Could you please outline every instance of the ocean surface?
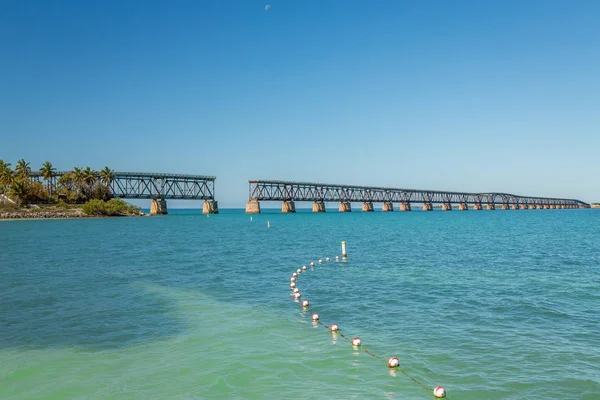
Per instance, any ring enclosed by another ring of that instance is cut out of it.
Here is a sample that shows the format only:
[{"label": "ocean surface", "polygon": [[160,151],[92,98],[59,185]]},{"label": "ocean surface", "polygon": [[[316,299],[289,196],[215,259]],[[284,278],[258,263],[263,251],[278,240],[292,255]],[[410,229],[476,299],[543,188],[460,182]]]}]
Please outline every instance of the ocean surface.
[{"label": "ocean surface", "polygon": [[[0,221],[0,399],[408,399],[434,399],[430,389],[442,384],[450,399],[600,399],[600,210],[550,210],[382,213],[310,213],[282,214],[272,209],[251,217],[240,210],[223,210],[220,215],[202,216],[200,210],[171,210],[169,216],[105,219]],[[303,265],[309,266],[297,281],[303,298],[311,302],[307,311],[291,297],[290,276]],[[355,348],[343,337],[324,328],[334,322],[346,338],[361,337],[363,349]],[[348,260],[336,262],[334,257],[341,254],[341,241],[347,242]],[[399,357],[401,370],[386,368],[389,357]],[[323,326],[310,321],[313,312],[319,313]]]}]

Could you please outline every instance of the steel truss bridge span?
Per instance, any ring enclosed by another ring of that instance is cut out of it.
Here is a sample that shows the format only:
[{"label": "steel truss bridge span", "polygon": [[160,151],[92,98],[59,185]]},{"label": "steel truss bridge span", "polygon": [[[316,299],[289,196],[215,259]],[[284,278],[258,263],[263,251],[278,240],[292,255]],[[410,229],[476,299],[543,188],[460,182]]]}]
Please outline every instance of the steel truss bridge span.
[{"label": "steel truss bridge span", "polygon": [[[212,176],[157,173],[117,172],[113,172],[112,177],[108,185],[111,190],[113,197],[129,199],[175,199],[198,200],[214,200],[215,189],[214,184],[216,177]],[[53,173],[53,177],[49,181],[49,186],[54,193],[60,186],[57,181],[63,176],[72,171],[59,171]],[[38,170],[30,173],[30,178],[35,181],[43,181],[43,176]]]},{"label": "steel truss bridge span", "polygon": [[268,180],[249,180],[249,201],[281,201],[288,202],[299,201],[330,202],[397,203],[406,204],[415,203],[448,205],[453,204],[491,205],[520,206],[524,205],[529,206],[565,206],[565,208],[588,208],[589,204],[576,199],[523,196],[506,193],[474,193],[409,189],[359,186],[302,182]]}]

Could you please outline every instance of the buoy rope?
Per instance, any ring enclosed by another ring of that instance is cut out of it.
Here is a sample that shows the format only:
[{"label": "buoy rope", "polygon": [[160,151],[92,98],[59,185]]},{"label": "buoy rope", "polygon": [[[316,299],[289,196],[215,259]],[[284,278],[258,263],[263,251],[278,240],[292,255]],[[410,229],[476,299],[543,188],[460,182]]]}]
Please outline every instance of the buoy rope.
[{"label": "buoy rope", "polygon": [[[398,370],[403,374],[414,382],[421,386],[423,388],[429,391],[433,391],[434,390],[426,386],[410,375],[399,366],[394,368]],[[385,361],[387,359],[374,353],[365,348],[363,345],[358,346],[354,346],[360,348],[360,350],[373,357]],[[344,333],[338,329],[336,332],[331,332],[334,334],[339,334],[343,338],[350,343],[352,343],[352,339],[343,334]],[[328,330],[330,329],[320,321],[316,321],[318,324]],[[311,307],[305,307],[306,310],[309,311]]]},{"label": "buoy rope", "polygon": [[[435,391],[422,383],[407,373],[404,369],[398,365],[392,368],[396,369],[404,375],[427,391],[434,392],[435,396]],[[370,351],[361,344],[357,346],[352,345],[356,348],[360,348],[360,350],[373,357],[380,360],[385,360],[387,359]],[[294,284],[293,287],[298,289],[298,283],[297,281],[302,273],[308,272],[305,266],[303,268],[296,271],[296,276],[293,275],[295,279],[293,280]],[[335,331],[331,331],[332,334],[339,335],[351,344],[354,342],[340,330],[337,326]],[[315,321],[313,317],[313,322],[329,331],[331,327],[329,327],[321,321],[320,317],[319,315]],[[302,305],[303,309],[307,311],[311,311],[310,303],[307,305]],[[311,262],[311,270],[316,265],[312,262]],[[322,264],[322,260],[319,260],[319,264]],[[296,296],[297,302],[300,296]],[[445,393],[441,397],[447,397]],[[330,261],[329,257],[325,260]],[[297,294],[300,294],[298,290]]]}]

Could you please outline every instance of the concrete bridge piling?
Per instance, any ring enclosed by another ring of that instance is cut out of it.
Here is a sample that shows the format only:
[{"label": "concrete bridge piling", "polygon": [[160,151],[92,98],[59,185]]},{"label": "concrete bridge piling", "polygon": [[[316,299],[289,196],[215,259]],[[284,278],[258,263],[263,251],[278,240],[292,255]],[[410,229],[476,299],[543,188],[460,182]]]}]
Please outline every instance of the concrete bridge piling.
[{"label": "concrete bridge piling", "polygon": [[382,212],[393,212],[393,204],[390,202],[384,202],[382,206]]},{"label": "concrete bridge piling", "polygon": [[400,211],[404,212],[409,211],[411,211],[411,204],[408,202],[402,202],[400,205]]},{"label": "concrete bridge piling", "polygon": [[323,201],[315,201],[313,204],[312,208],[312,212],[325,212],[325,205]]},{"label": "concrete bridge piling", "polygon": [[260,203],[257,201],[250,201],[246,203],[246,213],[251,214],[258,214],[261,212],[260,207]]},{"label": "concrete bridge piling", "polygon": [[218,206],[218,202],[214,200],[205,200],[203,204],[203,209],[202,213],[205,214],[217,214],[219,213]]},{"label": "concrete bridge piling", "polygon": [[283,201],[282,206],[282,213],[294,213],[296,212],[295,205],[294,201]]},{"label": "concrete bridge piling", "polygon": [[167,207],[167,203],[165,199],[151,199],[151,202],[150,215],[164,215],[168,214]]},{"label": "concrete bridge piling", "polygon": [[374,210],[373,203],[371,202],[363,202],[362,207],[362,211],[365,212],[373,212]]},{"label": "concrete bridge piling", "polygon": [[351,212],[351,203],[347,201],[341,201],[339,205],[339,207],[338,211],[342,213],[343,212]]}]

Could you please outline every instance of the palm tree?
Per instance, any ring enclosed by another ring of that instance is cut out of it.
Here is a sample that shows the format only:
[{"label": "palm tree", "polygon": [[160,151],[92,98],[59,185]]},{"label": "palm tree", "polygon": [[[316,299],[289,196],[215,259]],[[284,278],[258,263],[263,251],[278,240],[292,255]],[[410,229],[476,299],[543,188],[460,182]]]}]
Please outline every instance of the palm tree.
[{"label": "palm tree", "polygon": [[6,187],[10,186],[12,183],[14,177],[10,166],[12,164],[4,162],[4,160],[0,160],[0,193],[4,193],[6,191]]},{"label": "palm tree", "polygon": [[76,201],[81,201],[85,194],[85,183],[84,172],[82,168],[78,167],[74,167],[72,172],[71,172],[74,190],[77,194],[78,200]]},{"label": "palm tree", "polygon": [[54,168],[50,162],[46,161],[42,166],[40,169],[40,172],[45,180],[48,181],[48,192],[51,197],[52,195],[52,179],[55,175],[56,168]]},{"label": "palm tree", "polygon": [[58,179],[57,184],[58,188],[56,189],[62,189],[73,190],[74,188],[74,180],[73,173],[71,172],[67,172],[67,173],[63,175]]},{"label": "palm tree", "polygon": [[81,185],[84,181],[84,177],[82,168],[76,167],[73,168],[72,174],[73,180],[76,185]]},{"label": "palm tree", "polygon": [[82,177],[84,182],[91,188],[98,178],[96,171],[93,171],[89,166],[84,170],[82,172]]},{"label": "palm tree", "polygon": [[30,173],[31,173],[31,168],[29,167],[30,163],[25,161],[22,157],[22,159],[18,161],[16,166],[15,167],[15,171],[19,177],[24,178],[28,178]]},{"label": "palm tree", "polygon": [[92,170],[89,166],[84,170],[82,172],[82,178],[84,182],[83,188],[85,195],[87,199],[91,199],[93,194],[95,184],[98,179],[97,172]]},{"label": "palm tree", "polygon": [[100,179],[105,185],[110,186],[111,183],[114,177],[114,171],[105,166],[99,173],[99,177]]},{"label": "palm tree", "polygon": [[22,206],[26,202],[29,192],[28,181],[16,181],[11,184],[9,194],[13,197],[16,202],[18,206]]}]

